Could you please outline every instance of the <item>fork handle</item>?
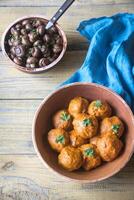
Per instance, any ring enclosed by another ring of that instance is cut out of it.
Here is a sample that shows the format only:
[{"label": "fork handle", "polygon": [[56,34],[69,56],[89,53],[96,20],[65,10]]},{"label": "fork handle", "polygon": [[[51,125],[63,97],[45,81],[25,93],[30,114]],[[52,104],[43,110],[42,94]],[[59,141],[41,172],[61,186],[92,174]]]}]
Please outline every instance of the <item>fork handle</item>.
[{"label": "fork handle", "polygon": [[57,20],[58,22],[58,20],[65,12],[72,4],[75,0],[66,0],[64,3],[56,13],[51,19],[50,21],[54,24]]}]

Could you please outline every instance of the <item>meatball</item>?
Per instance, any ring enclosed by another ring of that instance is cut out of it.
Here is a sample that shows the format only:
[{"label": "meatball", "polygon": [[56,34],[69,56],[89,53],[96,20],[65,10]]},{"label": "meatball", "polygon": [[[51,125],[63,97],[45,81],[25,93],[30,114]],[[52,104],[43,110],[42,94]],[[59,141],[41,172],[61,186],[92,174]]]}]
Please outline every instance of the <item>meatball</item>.
[{"label": "meatball", "polygon": [[80,150],[80,149],[69,146],[68,146],[64,148],[63,148],[61,152],[58,157],[58,161],[61,166],[65,169],[69,171],[73,171],[79,169],[82,165],[83,160],[81,151]]},{"label": "meatball", "polygon": [[96,135],[98,127],[98,123],[97,119],[93,116],[91,116],[87,114],[78,114],[76,118],[73,121],[74,130],[78,133],[77,134],[85,139],[91,138]]},{"label": "meatball", "polygon": [[101,156],[103,160],[108,162],[114,160],[119,154],[123,146],[123,143],[118,138],[116,135],[114,135],[110,134],[112,135],[107,135],[102,137],[98,139],[97,143],[97,147],[99,151],[100,155]]},{"label": "meatball", "polygon": [[94,100],[96,101],[92,101],[89,106],[88,109],[88,113],[91,115],[96,117],[100,119],[105,119],[103,118],[110,117],[111,115],[111,108],[107,102],[103,102],[100,100]]},{"label": "meatball", "polygon": [[84,113],[87,112],[88,107],[89,103],[85,98],[80,97],[76,97],[70,101],[68,109],[69,113],[74,117],[76,117],[76,115],[80,113]]},{"label": "meatball", "polygon": [[49,131],[48,136],[48,141],[52,149],[58,152],[60,152],[65,146],[69,145],[70,140],[69,138],[69,134],[63,129],[59,128],[57,129],[53,129]]},{"label": "meatball", "polygon": [[114,134],[120,138],[122,135],[124,130],[124,126],[122,122],[117,116],[113,116],[113,117],[103,119],[102,123],[101,121],[100,130],[101,134],[104,135],[107,133],[111,133]]},{"label": "meatball", "polygon": [[86,145],[82,145],[80,148],[81,151],[83,155],[83,162],[82,167],[87,171],[97,167],[97,166],[101,165],[101,158],[98,151],[96,146],[92,144],[84,144]]},{"label": "meatball", "polygon": [[73,147],[78,147],[84,144],[88,143],[88,140],[83,138],[77,134],[75,130],[72,130],[70,133],[70,142]]},{"label": "meatball", "polygon": [[72,118],[70,114],[69,114],[67,110],[61,110],[57,112],[56,113],[53,117],[53,124],[54,128],[62,128],[66,130],[71,130],[72,126]]}]

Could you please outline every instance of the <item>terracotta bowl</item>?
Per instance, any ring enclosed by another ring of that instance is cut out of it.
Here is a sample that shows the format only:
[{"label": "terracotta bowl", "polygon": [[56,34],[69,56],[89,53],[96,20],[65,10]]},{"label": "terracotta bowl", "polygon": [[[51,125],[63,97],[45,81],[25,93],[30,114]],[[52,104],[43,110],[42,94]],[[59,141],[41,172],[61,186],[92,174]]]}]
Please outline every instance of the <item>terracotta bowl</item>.
[{"label": "terracotta bowl", "polygon": [[[84,83],[76,83],[61,88],[57,90],[51,94],[42,102],[37,111],[33,123],[33,141],[35,149],[40,159],[42,160],[43,164],[49,166],[49,168],[61,175],[72,180],[76,180],[82,182],[88,182],[88,183],[100,181],[112,176],[121,170],[127,163],[130,159],[134,151],[134,117],[129,107],[121,97],[107,88],[96,84]],[[72,172],[69,172],[60,167],[57,162],[57,155],[50,147],[47,140],[47,134],[51,127],[51,119],[53,114],[58,110],[64,108],[68,105],[69,101],[76,96],[81,96],[86,98],[90,101],[97,99],[106,100],[110,104],[113,109],[113,114],[117,114],[123,121],[125,125],[124,143],[125,143],[124,149],[119,157],[115,160],[111,162],[105,164],[91,171],[87,172],[80,170]]]},{"label": "terracotta bowl", "polygon": [[24,72],[31,73],[40,73],[45,71],[55,66],[62,58],[65,53],[67,46],[67,40],[66,36],[64,32],[61,28],[56,22],[55,26],[57,27],[58,31],[61,36],[63,40],[63,48],[58,58],[48,65],[47,66],[33,69],[28,69],[24,66],[17,65],[17,64],[12,61],[12,60],[8,55],[8,54],[5,41],[7,40],[8,35],[9,31],[11,28],[12,27],[19,22],[20,22],[26,19],[33,19],[38,18],[43,20],[47,22],[49,21],[43,17],[44,16],[29,16],[23,17],[18,19],[8,26],[8,27],[5,31],[2,37],[2,42],[1,47],[2,45],[2,50],[3,54],[7,57],[10,62],[10,63],[14,64],[15,67],[20,70]]}]

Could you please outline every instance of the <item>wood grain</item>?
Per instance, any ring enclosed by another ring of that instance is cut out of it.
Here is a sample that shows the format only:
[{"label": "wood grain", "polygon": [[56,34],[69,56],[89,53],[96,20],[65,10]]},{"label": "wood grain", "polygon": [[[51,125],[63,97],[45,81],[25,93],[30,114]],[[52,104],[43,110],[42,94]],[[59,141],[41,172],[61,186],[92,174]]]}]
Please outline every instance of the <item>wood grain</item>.
[{"label": "wood grain", "polygon": [[[90,198],[94,197],[94,200],[103,200],[103,198],[113,197],[118,200],[121,200],[121,196],[123,195],[124,200],[128,200],[127,197],[130,196],[130,200],[132,200],[134,193],[133,189],[134,185],[134,156],[125,168],[119,173],[115,176],[105,181],[95,184],[87,185],[89,184],[79,184],[71,182],[66,181],[62,178],[54,174],[49,170],[42,165],[40,161],[37,157],[33,148],[31,137],[31,126],[34,113],[39,104],[41,100],[5,100],[0,102],[0,111],[1,115],[0,120],[0,175],[1,175],[0,182],[2,186],[2,194],[1,196],[2,200],[7,200],[8,197],[12,199],[24,199],[28,200],[30,197],[34,199],[48,198],[49,197],[59,200],[60,199],[75,199],[82,198],[86,200],[90,197]],[[68,197],[68,192],[70,194]],[[56,198],[53,197],[56,195]]]},{"label": "wood grain", "polygon": [[[64,28],[63,29],[67,34],[67,36],[76,34],[76,31],[75,31],[78,26],[80,22],[80,21],[85,20],[92,18],[106,15],[109,16],[114,14],[118,12],[131,12],[133,13],[134,8],[134,4],[121,4],[123,5],[117,4],[111,4],[113,5],[106,4],[105,7],[101,6],[93,6],[91,5],[86,7],[86,13],[85,11],[85,7],[84,5],[80,5],[76,7],[76,8],[72,6],[66,13],[59,21],[60,25]],[[44,9],[44,7],[34,7],[28,8],[30,7],[25,7],[25,9],[22,7],[4,7],[0,7],[0,16],[2,23],[0,23],[0,39],[2,34],[8,25],[16,19],[23,16],[28,15],[42,15],[47,18],[49,19],[57,10],[57,8],[55,7],[49,7],[49,6]],[[81,42],[81,40],[77,40],[77,42]],[[78,36],[78,35],[79,34],[75,35]]]},{"label": "wood grain", "polygon": [[41,101],[42,100],[5,100],[0,101],[0,150],[0,154],[31,154],[35,153],[34,151],[32,142],[31,138],[32,124],[34,113]]},{"label": "wood grain", "polygon": [[[57,8],[52,7],[48,7],[44,10],[45,9],[41,7],[35,8],[31,8],[25,7],[25,9],[22,8],[24,7],[15,8],[17,7],[4,7],[0,7],[0,17],[3,22],[2,25],[0,22],[0,41],[2,37],[2,35],[7,27],[17,19],[21,17],[27,16],[26,15],[27,12],[27,15],[42,15],[43,17],[48,19],[56,12]],[[77,23],[75,17],[75,16],[72,12],[72,14],[67,12],[65,16],[67,17],[63,19],[62,17],[59,22],[65,32],[67,36],[69,46],[68,46],[70,50],[76,49],[77,50],[85,49],[87,46],[86,41],[76,30],[78,26],[81,19],[77,19]],[[72,18],[69,16],[72,15]],[[72,7],[70,10],[71,11]],[[6,19],[5,17],[6,14]],[[66,23],[65,20],[65,19],[66,19]],[[73,19],[73,24],[72,22]],[[78,18],[80,18],[79,16]],[[70,22],[71,20],[71,24]],[[79,44],[78,42],[79,40]],[[0,45],[1,47],[1,43]],[[73,10],[72,11],[73,13]]]},{"label": "wood grain", "polygon": [[[0,6],[31,6],[29,7],[38,6],[60,6],[64,1],[65,0],[60,0],[56,1],[52,0],[47,1],[41,0],[35,1],[37,0],[20,0],[19,2],[16,0],[1,0],[0,2]],[[111,4],[109,5],[126,4],[131,4],[129,3],[133,4],[134,3],[133,0],[126,0],[128,1],[120,0],[92,0],[88,1],[90,0],[76,0],[74,4],[74,6],[81,5],[91,6],[92,5],[98,6],[99,5],[107,5]]]},{"label": "wood grain", "polygon": [[[94,184],[79,184],[74,182],[70,182],[53,173],[42,164],[38,158],[34,150],[31,137],[31,132],[32,122],[35,111],[43,98],[51,92],[60,83],[65,80],[82,65],[89,43],[77,33],[76,29],[81,21],[89,18],[107,15],[112,15],[119,12],[133,12],[134,8],[134,0],[90,0],[76,0],[75,2],[59,22],[68,36],[68,49],[62,61],[53,69],[42,74],[32,75],[23,73],[14,68],[2,54],[0,49],[0,200],[80,200],[90,200],[88,199],[97,200],[134,200],[134,156],[125,168],[119,173],[110,179]],[[58,7],[65,1],[63,0],[54,1],[56,0],[27,0],[0,0],[0,17],[1,21],[0,26],[0,39],[7,26],[17,18],[27,15],[43,15],[47,18],[49,18],[56,12]]]},{"label": "wood grain", "polygon": [[99,183],[93,184],[82,184],[75,182],[71,182],[64,179],[53,173],[48,169],[44,167],[37,157],[33,155],[12,155],[8,156],[4,155],[0,157],[0,172],[1,176],[0,181],[0,187],[2,184],[2,194],[11,195],[11,197],[16,195],[16,199],[24,199],[22,198],[24,195],[25,199],[30,199],[30,196],[34,199],[34,195],[37,195],[37,199],[41,199],[43,194],[45,198],[57,200],[64,199],[86,199],[84,200],[91,199],[97,200],[112,199],[113,197],[117,200],[133,200],[134,193],[133,189],[134,185],[134,171],[133,167],[134,161],[134,157],[131,161],[128,166],[115,176],[105,181]]},{"label": "wood grain", "polygon": [[85,51],[68,51],[60,63],[54,68],[44,73],[40,74],[33,75],[24,73],[15,69],[13,65],[10,65],[7,59],[1,54],[0,55],[0,75],[1,73],[0,82],[0,99],[28,99],[43,98],[47,95],[62,82],[67,79],[70,75],[80,67],[82,63],[86,53]]}]

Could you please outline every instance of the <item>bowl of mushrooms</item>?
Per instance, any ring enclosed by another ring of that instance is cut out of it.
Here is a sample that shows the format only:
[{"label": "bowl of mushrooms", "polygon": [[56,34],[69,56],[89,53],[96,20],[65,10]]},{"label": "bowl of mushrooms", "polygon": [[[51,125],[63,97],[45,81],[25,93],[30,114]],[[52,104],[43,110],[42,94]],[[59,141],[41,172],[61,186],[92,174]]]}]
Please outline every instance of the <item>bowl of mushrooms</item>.
[{"label": "bowl of mushrooms", "polygon": [[49,69],[55,66],[62,58],[66,50],[67,44],[67,42],[66,35],[58,24],[56,24],[52,27],[46,31],[45,27],[48,21],[47,19],[46,19],[42,16],[31,16],[29,17],[24,17],[15,21],[15,22],[10,25],[9,26],[5,32],[4,32],[2,40],[2,50],[3,52],[14,65],[20,70],[29,73],[39,73]]}]

